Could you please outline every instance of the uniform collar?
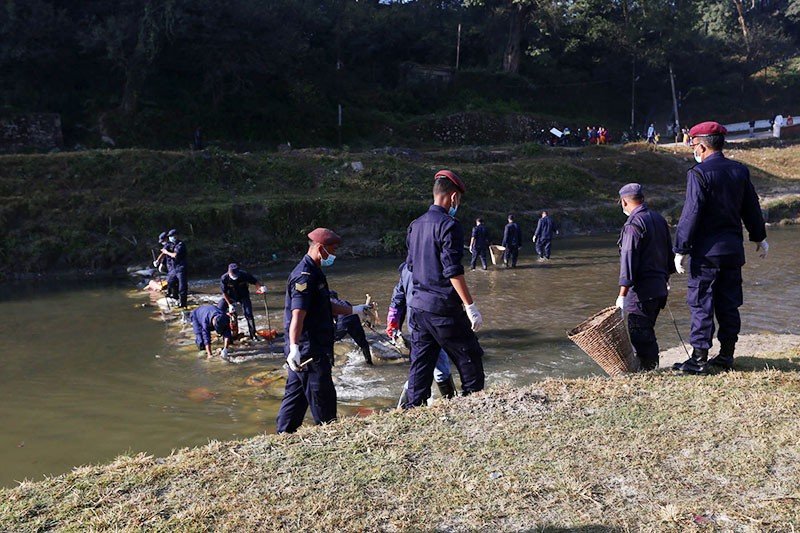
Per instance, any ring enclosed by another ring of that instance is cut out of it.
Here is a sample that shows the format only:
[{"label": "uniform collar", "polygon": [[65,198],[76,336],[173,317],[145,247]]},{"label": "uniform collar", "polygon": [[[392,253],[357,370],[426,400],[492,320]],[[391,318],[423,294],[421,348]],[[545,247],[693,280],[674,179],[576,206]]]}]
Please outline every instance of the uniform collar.
[{"label": "uniform collar", "polygon": [[447,210],[441,206],[435,205],[437,204],[433,204],[429,207],[429,211],[439,211],[439,212],[447,214]]},{"label": "uniform collar", "polygon": [[633,210],[629,216],[632,216],[637,213],[643,210],[645,210],[647,209],[647,205],[644,203],[642,203]]}]

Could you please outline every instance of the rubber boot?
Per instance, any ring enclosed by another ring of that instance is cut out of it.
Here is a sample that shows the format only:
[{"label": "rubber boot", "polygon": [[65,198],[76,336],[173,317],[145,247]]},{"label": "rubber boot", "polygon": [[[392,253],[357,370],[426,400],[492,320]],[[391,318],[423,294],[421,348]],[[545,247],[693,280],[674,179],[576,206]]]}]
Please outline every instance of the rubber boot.
[{"label": "rubber boot", "polygon": [[440,394],[442,398],[450,399],[455,398],[456,394],[455,384],[452,375],[444,382],[437,382],[437,386]]},{"label": "rubber boot", "polygon": [[256,339],[256,327],[255,320],[251,318],[249,318],[245,320],[247,320],[249,335],[251,339]]},{"label": "rubber boot", "polygon": [[673,366],[673,370],[678,370],[689,374],[700,375],[708,374],[707,363],[708,350],[706,349],[693,348],[693,351],[691,357],[682,363],[675,363]]},{"label": "rubber boot", "polygon": [[364,356],[366,364],[371,365],[373,365],[373,363],[369,346],[363,346],[362,348],[362,352]]},{"label": "rubber boot", "polygon": [[734,360],[735,342],[731,341],[721,342],[721,346],[719,354],[708,361],[708,365],[713,365],[724,370],[731,370],[734,365]]}]

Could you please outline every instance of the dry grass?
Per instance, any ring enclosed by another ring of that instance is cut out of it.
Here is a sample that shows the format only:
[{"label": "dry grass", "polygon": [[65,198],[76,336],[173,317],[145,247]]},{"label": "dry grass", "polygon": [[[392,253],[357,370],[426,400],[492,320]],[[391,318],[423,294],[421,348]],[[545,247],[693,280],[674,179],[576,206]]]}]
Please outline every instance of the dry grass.
[{"label": "dry grass", "polygon": [[497,388],[474,396],[408,412],[386,412],[364,419],[350,418],[326,427],[305,427],[295,435],[267,435],[243,441],[213,442],[202,448],[181,450],[166,458],[121,457],[109,465],[83,467],[65,475],[0,491],[0,530],[87,529],[393,531],[417,530],[588,531],[787,531],[800,522],[800,446],[796,419],[800,404],[800,374],[768,367],[796,367],[800,349],[747,363],[748,371],[701,377],[676,376],[670,372],[613,379],[549,380],[525,389]]}]

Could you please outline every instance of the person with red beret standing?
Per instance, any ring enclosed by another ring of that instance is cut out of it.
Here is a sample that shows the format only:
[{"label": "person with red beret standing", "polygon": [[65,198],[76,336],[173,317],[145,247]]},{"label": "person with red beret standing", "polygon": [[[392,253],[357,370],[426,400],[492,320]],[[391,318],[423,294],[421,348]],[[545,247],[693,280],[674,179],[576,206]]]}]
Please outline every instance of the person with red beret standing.
[{"label": "person with red beret standing", "polygon": [[411,273],[413,298],[409,306],[409,329],[411,333],[411,347],[406,408],[423,405],[430,395],[434,370],[440,350],[444,350],[457,366],[461,378],[463,394],[467,394],[483,390],[485,378],[482,359],[483,351],[474,332],[479,329],[483,321],[467,287],[461,262],[463,257],[464,231],[455,215],[465,190],[465,184],[457,174],[448,170],[441,170],[434,175],[433,203],[425,214],[414,220],[408,227],[407,238],[408,253],[405,265]]},{"label": "person with red beret standing", "polygon": [[335,253],[341,241],[340,236],[328,228],[318,228],[308,234],[309,244],[308,252],[292,271],[287,282],[284,316],[285,344],[284,350],[289,368],[289,372],[284,395],[277,417],[277,433],[293,433],[301,425],[307,409],[309,408],[316,424],[328,423],[336,419],[336,391],[332,380],[333,352],[335,330],[333,315],[365,314],[367,305],[350,306],[331,302],[327,279],[321,267],[330,267],[336,258]]},{"label": "person with red beret standing", "polygon": [[[691,356],[682,363],[676,363],[672,368],[691,374],[707,374],[709,365],[726,370],[732,369],[734,364],[734,351],[741,325],[739,309],[743,302],[742,281],[742,266],[745,262],[742,227],[743,223],[761,258],[765,258],[768,252],[765,225],[757,194],[750,178],[749,170],[743,164],[727,159],[723,154],[726,128],[717,122],[703,122],[692,127],[689,134],[694,157],[698,164],[688,171],[685,202],[675,237],[674,246],[676,271],[681,274],[685,273],[684,258],[689,255],[687,301],[691,314],[690,344],[694,347]],[[719,355],[708,361],[708,352],[712,345],[715,330],[714,317],[718,324]]]}]

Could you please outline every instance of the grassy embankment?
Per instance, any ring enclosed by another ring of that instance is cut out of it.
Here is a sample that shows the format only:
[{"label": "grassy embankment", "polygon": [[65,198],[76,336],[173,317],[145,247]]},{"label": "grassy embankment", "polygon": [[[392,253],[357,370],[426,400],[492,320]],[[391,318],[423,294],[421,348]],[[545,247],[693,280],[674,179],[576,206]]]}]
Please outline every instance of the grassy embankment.
[{"label": "grassy embankment", "polygon": [[800,442],[797,437],[797,414],[800,407],[800,346],[787,353],[737,359],[738,372],[702,377],[679,376],[666,372],[607,379],[547,380],[531,387],[513,390],[498,386],[483,393],[404,413],[392,411],[363,418],[349,418],[325,427],[304,427],[295,435],[266,435],[242,441],[212,442],[201,448],[179,450],[164,459],[143,455],[120,457],[108,465],[80,467],[68,474],[0,491],[0,531],[111,529],[249,531],[255,530],[382,531],[427,530],[542,531],[791,531],[800,520]]},{"label": "grassy embankment", "polygon": [[[233,260],[252,266],[272,260],[273,255],[302,250],[306,231],[321,224],[337,229],[347,239],[343,254],[374,255],[400,252],[407,223],[428,206],[432,175],[438,168],[451,167],[464,176],[469,188],[459,215],[468,226],[477,215],[485,217],[490,229],[498,236],[508,212],[526,215],[525,228],[532,230],[538,209],[550,209],[566,233],[617,228],[623,219],[614,203],[616,190],[623,183],[635,180],[647,184],[651,205],[674,218],[679,213],[688,154],[648,153],[643,145],[565,149],[530,144],[489,148],[462,148],[423,152],[382,150],[358,154],[318,149],[276,153],[235,154],[213,150],[204,153],[122,150],[33,155],[0,155],[0,276],[22,272],[93,272],[115,269],[122,272],[129,264],[146,264],[158,232],[174,226],[184,233],[195,271],[215,270]],[[800,145],[768,145],[730,151],[751,165],[759,192],[782,187],[794,194],[776,204],[776,220],[794,214],[798,206],[796,169],[800,168]],[[361,162],[364,170],[354,171],[352,162]]]}]

